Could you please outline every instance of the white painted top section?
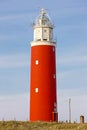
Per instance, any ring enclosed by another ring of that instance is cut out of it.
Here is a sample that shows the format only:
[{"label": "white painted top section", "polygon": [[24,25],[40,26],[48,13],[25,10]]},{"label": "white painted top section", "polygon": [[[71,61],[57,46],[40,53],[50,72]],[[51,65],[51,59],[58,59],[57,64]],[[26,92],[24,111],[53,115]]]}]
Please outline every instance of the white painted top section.
[{"label": "white painted top section", "polygon": [[[51,45],[54,44],[55,46],[56,42],[54,42],[53,35],[53,27],[54,27],[47,13],[46,14],[46,10],[42,9],[40,12],[39,16],[37,17],[35,23],[33,24],[34,32],[34,39],[32,43],[31,41],[31,45],[36,45],[37,43],[37,45],[41,44],[42,46],[43,43],[48,45],[51,44]],[[42,45],[41,43],[42,41]]]},{"label": "white painted top section", "polygon": [[53,29],[48,27],[35,27],[34,30],[34,41],[53,41]]},{"label": "white painted top section", "polygon": [[56,43],[55,42],[49,43],[51,42],[41,41],[33,41],[32,43],[31,41],[31,46],[35,46],[44,45],[55,46],[56,48]]}]

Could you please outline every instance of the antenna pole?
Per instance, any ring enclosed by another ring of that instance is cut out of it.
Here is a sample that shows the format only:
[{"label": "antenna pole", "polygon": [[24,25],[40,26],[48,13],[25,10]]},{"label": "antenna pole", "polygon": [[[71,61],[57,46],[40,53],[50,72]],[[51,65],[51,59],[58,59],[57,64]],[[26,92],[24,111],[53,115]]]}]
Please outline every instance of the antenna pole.
[{"label": "antenna pole", "polygon": [[69,123],[71,123],[71,98],[69,98]]}]

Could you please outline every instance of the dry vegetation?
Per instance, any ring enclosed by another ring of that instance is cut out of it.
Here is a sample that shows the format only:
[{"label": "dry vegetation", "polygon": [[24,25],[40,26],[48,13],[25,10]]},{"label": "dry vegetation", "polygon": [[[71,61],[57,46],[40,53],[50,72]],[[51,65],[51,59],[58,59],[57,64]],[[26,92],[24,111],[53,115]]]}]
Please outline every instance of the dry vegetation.
[{"label": "dry vegetation", "polygon": [[0,130],[87,130],[87,124],[75,124],[61,123],[57,123],[53,122],[55,123],[49,122],[29,122],[15,121],[1,121],[0,124]]}]

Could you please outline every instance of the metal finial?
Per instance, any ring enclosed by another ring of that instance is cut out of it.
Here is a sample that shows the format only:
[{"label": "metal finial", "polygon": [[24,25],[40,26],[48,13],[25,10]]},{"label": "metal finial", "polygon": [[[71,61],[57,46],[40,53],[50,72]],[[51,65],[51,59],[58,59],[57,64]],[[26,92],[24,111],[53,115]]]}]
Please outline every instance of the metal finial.
[{"label": "metal finial", "polygon": [[46,14],[46,10],[42,8],[40,14],[41,12],[41,16],[42,15]]}]

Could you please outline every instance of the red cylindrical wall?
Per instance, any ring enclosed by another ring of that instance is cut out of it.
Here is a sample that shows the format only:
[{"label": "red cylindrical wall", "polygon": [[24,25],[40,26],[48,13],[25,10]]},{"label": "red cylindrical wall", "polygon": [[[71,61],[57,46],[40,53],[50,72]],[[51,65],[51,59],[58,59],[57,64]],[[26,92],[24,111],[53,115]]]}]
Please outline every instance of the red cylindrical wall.
[{"label": "red cylindrical wall", "polygon": [[52,113],[58,110],[55,109],[57,109],[56,92],[56,67],[55,50],[55,46],[47,45],[39,45],[37,46],[32,46],[31,49],[31,57],[30,74],[30,120],[33,121],[38,121],[36,120],[45,121],[53,121],[52,116],[53,118]]}]

